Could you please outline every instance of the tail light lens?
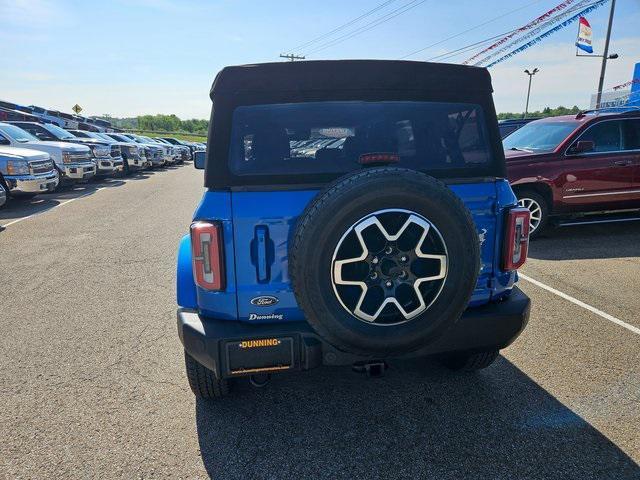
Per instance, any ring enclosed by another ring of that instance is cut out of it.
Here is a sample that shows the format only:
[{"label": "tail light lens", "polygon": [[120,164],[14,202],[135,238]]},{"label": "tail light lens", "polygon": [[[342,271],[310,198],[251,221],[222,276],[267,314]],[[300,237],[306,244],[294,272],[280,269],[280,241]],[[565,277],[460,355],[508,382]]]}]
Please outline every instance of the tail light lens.
[{"label": "tail light lens", "polygon": [[518,207],[512,209],[508,212],[504,243],[503,270],[508,271],[516,270],[524,264],[527,258],[529,241],[530,217],[530,211],[525,208]]},{"label": "tail light lens", "polygon": [[193,223],[190,230],[191,234],[192,256],[194,279],[197,285],[204,289],[214,291],[224,290],[225,286],[225,275],[223,257],[223,248],[222,227],[220,223],[214,223],[197,221]]}]

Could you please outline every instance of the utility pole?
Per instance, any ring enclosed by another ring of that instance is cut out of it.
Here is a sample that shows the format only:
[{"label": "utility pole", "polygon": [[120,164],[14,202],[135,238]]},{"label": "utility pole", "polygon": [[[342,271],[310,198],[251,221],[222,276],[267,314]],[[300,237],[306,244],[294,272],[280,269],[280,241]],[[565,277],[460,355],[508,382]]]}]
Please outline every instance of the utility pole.
[{"label": "utility pole", "polygon": [[614,13],[615,7],[615,0],[611,0],[611,5],[605,42],[604,50],[602,58],[602,63],[601,70],[597,92],[596,103],[596,108],[599,109],[601,105],[602,93],[607,63],[609,57],[608,53],[613,20]]},{"label": "utility pole", "polygon": [[305,58],[305,56],[300,56],[290,53],[292,54],[280,54],[279,57],[288,59],[293,62],[293,61],[298,60],[304,60]]},{"label": "utility pole", "polygon": [[531,72],[527,69],[523,72],[525,73],[529,76],[528,87],[527,95],[526,104],[525,110],[523,118],[525,119],[527,118],[528,110],[530,95],[532,80],[533,76],[540,71],[539,70],[538,68],[534,68]]}]

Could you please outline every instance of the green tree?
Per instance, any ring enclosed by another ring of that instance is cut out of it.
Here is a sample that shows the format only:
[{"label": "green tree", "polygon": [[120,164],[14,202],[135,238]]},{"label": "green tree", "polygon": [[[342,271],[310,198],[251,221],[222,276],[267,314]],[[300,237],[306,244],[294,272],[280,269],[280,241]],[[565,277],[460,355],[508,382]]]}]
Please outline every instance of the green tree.
[{"label": "green tree", "polygon": [[[541,111],[536,111],[528,112],[527,117],[531,118],[534,117],[548,117],[564,115],[575,115],[584,109],[574,105],[573,107],[569,108],[563,106],[559,106],[555,108],[546,107]],[[519,113],[509,112],[498,113],[498,120],[509,119],[516,119],[523,118],[524,112]]]}]

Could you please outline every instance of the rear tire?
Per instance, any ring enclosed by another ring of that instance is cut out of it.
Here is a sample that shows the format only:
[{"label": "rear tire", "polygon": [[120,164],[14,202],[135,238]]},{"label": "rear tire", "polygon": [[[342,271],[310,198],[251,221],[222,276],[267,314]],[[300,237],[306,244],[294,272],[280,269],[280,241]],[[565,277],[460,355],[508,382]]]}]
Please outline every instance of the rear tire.
[{"label": "rear tire", "polygon": [[229,382],[225,379],[218,379],[213,372],[199,363],[185,351],[185,362],[186,372],[189,384],[192,391],[196,397],[206,399],[216,399],[224,397],[229,394]]},{"label": "rear tire", "polygon": [[539,237],[548,225],[550,210],[549,203],[544,196],[532,190],[516,191],[519,206],[527,208],[531,212],[530,237],[532,239]]},{"label": "rear tire", "polygon": [[495,361],[499,354],[499,350],[488,350],[490,351],[476,352],[471,353],[469,352],[458,353],[443,357],[441,361],[444,366],[452,370],[469,372],[483,369],[491,365]]}]

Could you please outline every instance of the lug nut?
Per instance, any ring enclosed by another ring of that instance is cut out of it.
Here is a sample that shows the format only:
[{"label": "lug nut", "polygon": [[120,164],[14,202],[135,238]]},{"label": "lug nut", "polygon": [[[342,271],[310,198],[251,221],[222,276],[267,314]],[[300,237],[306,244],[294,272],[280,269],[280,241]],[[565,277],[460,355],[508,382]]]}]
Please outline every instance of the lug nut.
[{"label": "lug nut", "polygon": [[375,280],[378,276],[377,272],[371,272],[370,274],[370,278]]},{"label": "lug nut", "polygon": [[399,276],[402,280],[403,279],[407,278],[408,275],[406,271],[402,271]]},{"label": "lug nut", "polygon": [[385,284],[385,285],[387,288],[391,288],[393,284],[392,283],[391,281],[387,281]]},{"label": "lug nut", "polygon": [[393,250],[392,247],[388,246],[385,249],[385,253],[387,254],[391,254]]},{"label": "lug nut", "polygon": [[407,256],[403,255],[402,257],[401,255],[400,261],[403,262],[407,262],[408,258]]},{"label": "lug nut", "polygon": [[377,264],[379,261],[380,260],[376,257],[375,256],[372,260],[373,265],[374,264]]}]

